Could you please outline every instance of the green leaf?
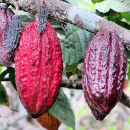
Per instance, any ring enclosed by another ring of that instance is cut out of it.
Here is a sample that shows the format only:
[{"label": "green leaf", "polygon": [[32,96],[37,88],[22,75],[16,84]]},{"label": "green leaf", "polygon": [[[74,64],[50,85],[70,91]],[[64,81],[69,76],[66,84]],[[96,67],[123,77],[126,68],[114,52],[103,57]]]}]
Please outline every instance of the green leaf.
[{"label": "green leaf", "polygon": [[2,81],[5,76],[9,73],[9,70],[7,69],[1,73],[0,76],[0,83]]},{"label": "green leaf", "polygon": [[127,72],[128,80],[130,80],[130,61],[128,61],[127,64]]},{"label": "green leaf", "polygon": [[59,25],[56,20],[49,18],[48,19],[48,23],[49,21],[51,25]]},{"label": "green leaf", "polygon": [[79,62],[82,58],[83,59],[85,52],[87,46],[90,41],[94,35],[94,34],[91,33],[84,30],[82,30],[70,24],[67,25],[68,31],[67,33],[66,31],[66,39],[65,39],[61,41],[62,53],[63,62],[69,65],[75,64]]},{"label": "green leaf", "polygon": [[95,7],[94,3],[90,0],[78,0],[78,6],[86,10],[91,11],[95,8]]},{"label": "green leaf", "polygon": [[2,66],[0,66],[0,74],[2,70]]},{"label": "green leaf", "polygon": [[130,60],[130,51],[126,49],[125,52],[128,60],[129,58]]},{"label": "green leaf", "polygon": [[130,30],[130,25],[125,22],[121,21],[111,17],[109,17],[109,20],[114,22],[120,26],[125,28],[129,30]]},{"label": "green leaf", "polygon": [[25,15],[20,15],[21,21],[24,22],[28,23],[31,22],[35,21],[35,16],[32,14],[23,14]]},{"label": "green leaf", "polygon": [[102,0],[92,0],[93,3],[98,3],[104,1]]},{"label": "green leaf", "polygon": [[81,29],[78,28],[78,27],[71,24],[67,24],[67,27],[68,31],[64,33],[66,33],[66,37],[70,37],[68,36],[73,35],[73,33]]},{"label": "green leaf", "polygon": [[2,81],[5,76],[13,70],[13,68],[11,67],[7,67],[7,69],[0,74],[0,83]]},{"label": "green leaf", "polygon": [[110,8],[111,9],[117,12],[130,12],[130,1],[128,0],[120,1],[122,0],[105,0],[105,1],[98,3],[95,4],[95,9],[96,9],[100,12],[104,13],[109,12]]},{"label": "green leaf", "polygon": [[15,81],[15,69],[13,67],[11,72],[10,70],[9,77],[11,82],[16,91],[17,91],[17,87]]},{"label": "green leaf", "polygon": [[78,64],[74,64],[70,65],[66,65],[66,72],[71,72],[78,75],[78,76],[82,76],[82,71],[77,68]]},{"label": "green leaf", "polygon": [[8,101],[8,96],[6,90],[2,84],[0,82],[0,104],[3,105],[7,105]]},{"label": "green leaf", "polygon": [[72,127],[74,130],[75,128],[75,117],[70,105],[68,98],[67,98],[62,89],[60,89],[60,92],[57,99],[49,111],[52,115],[53,115],[60,121],[66,125]]},{"label": "green leaf", "polygon": [[26,25],[27,24],[22,24],[23,29]]},{"label": "green leaf", "polygon": [[90,0],[66,0],[72,5],[74,5],[85,9],[86,10],[92,11],[94,8],[94,3]]},{"label": "green leaf", "polygon": [[121,13],[121,16],[127,20],[128,21],[130,21],[130,13],[129,13],[123,12],[125,13]]}]

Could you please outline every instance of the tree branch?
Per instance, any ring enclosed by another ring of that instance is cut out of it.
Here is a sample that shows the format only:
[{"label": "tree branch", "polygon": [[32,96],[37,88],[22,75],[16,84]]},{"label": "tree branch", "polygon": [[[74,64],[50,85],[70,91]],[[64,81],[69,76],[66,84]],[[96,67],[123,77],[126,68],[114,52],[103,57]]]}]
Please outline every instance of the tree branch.
[{"label": "tree branch", "polygon": [[[53,18],[54,19],[65,22],[68,22],[73,24],[81,28],[90,31],[88,32],[93,32],[95,33],[101,30],[107,30],[112,31],[117,33],[124,43],[126,48],[129,50],[130,50],[130,30],[128,30],[119,26],[118,25],[103,18],[90,12],[86,11],[85,10],[75,6],[73,6],[67,3],[61,1],[55,0],[44,0],[44,2],[43,2],[46,6],[48,10],[49,14],[49,16]],[[40,0],[19,0],[19,6],[22,10],[35,14],[38,12],[39,4],[40,4]],[[15,4],[15,0],[0,0],[0,2],[5,2],[14,6]]]},{"label": "tree branch", "polygon": [[[67,80],[62,80],[61,85],[61,87],[69,88],[73,89],[77,89],[82,90],[82,83],[81,82],[77,82],[73,83],[71,81]],[[130,108],[130,97],[128,97],[123,91],[122,94],[121,98],[119,102],[120,102],[129,108]]]},{"label": "tree branch", "polygon": [[[59,86],[67,88],[74,89],[82,90],[83,89],[82,86],[82,82],[75,82],[73,83],[69,80],[62,80],[61,85]],[[122,95],[120,101],[120,102],[129,108],[130,108],[130,97],[129,97],[123,92],[122,91]],[[10,79],[9,78],[5,78],[1,81],[10,81]]]}]

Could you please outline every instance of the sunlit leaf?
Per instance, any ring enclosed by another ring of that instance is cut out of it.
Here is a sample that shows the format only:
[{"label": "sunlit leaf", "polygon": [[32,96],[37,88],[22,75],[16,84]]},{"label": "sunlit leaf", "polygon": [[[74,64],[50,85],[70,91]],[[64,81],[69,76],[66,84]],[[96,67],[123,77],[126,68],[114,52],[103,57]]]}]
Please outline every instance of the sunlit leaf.
[{"label": "sunlit leaf", "polygon": [[75,64],[79,62],[82,58],[83,59],[85,52],[87,46],[90,41],[94,35],[91,33],[84,30],[82,30],[70,24],[68,24],[68,32],[66,32],[66,39],[65,39],[61,41],[62,53],[63,62],[69,65]]},{"label": "sunlit leaf", "polygon": [[130,10],[130,1],[128,0],[120,1],[122,0],[106,0],[100,3],[96,3],[95,5],[95,9],[96,9],[101,12],[104,13],[108,12],[110,9],[111,9],[117,12],[129,12]]}]

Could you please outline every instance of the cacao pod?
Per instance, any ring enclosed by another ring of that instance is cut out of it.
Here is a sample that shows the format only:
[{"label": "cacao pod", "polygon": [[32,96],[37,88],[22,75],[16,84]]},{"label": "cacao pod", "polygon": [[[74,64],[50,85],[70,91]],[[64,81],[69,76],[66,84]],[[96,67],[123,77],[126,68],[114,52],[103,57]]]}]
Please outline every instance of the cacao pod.
[{"label": "cacao pod", "polygon": [[49,109],[53,104],[56,99],[58,94],[62,76],[62,55],[60,43],[55,31],[49,22],[47,22],[47,26],[41,36],[39,33],[37,27],[37,23],[36,21],[28,24],[27,25],[24,29],[22,34],[18,48],[16,51],[15,56],[16,82],[18,89],[19,94],[21,101],[28,113],[29,114],[34,118],[36,118],[47,112]]},{"label": "cacao pod", "polygon": [[89,44],[86,50],[84,59],[83,78],[83,88],[86,101],[96,119],[99,120],[103,120],[106,116],[117,103],[119,100],[122,94],[123,85],[125,80],[126,75],[127,63],[124,47],[121,40],[117,34],[113,32],[107,31],[99,31],[93,38]]},{"label": "cacao pod", "polygon": [[6,41],[7,37],[7,33],[9,26],[10,23],[14,14],[14,13],[11,9],[7,8],[4,8],[0,7],[0,65],[9,66],[13,63],[14,63],[14,53],[8,54],[7,53],[8,49],[7,51]]},{"label": "cacao pod", "polygon": [[10,23],[9,28],[7,34],[6,44],[8,52],[7,50],[8,55],[9,54],[14,53],[14,51],[17,47],[19,43],[21,36],[22,30],[22,26],[21,22],[20,17],[19,15],[15,15],[12,17],[12,21]]},{"label": "cacao pod", "polygon": [[61,122],[51,114],[47,112],[48,113],[46,113],[40,117],[35,119],[42,125],[40,126],[42,126],[48,130],[58,130],[58,129],[61,124]]},{"label": "cacao pod", "polygon": [[44,4],[42,4],[41,6],[40,4],[39,13],[38,11],[38,16],[37,27],[40,34],[42,34],[43,31],[46,27],[47,20],[48,14],[48,12]]}]

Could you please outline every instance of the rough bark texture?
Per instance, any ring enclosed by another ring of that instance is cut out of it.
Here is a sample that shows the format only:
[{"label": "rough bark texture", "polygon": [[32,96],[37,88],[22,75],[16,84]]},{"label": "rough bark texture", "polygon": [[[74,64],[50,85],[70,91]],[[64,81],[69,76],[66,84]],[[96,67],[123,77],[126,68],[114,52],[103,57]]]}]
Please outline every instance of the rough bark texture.
[{"label": "rough bark texture", "polygon": [[[107,20],[92,13],[84,10],[80,8],[76,7],[64,2],[56,0],[44,0],[44,2],[43,2],[46,6],[48,10],[49,14],[49,16],[60,21],[68,22],[80,27],[81,28],[85,29],[91,32],[95,32],[95,33],[101,30],[107,30],[111,31],[116,32],[125,44],[126,48],[130,50],[130,31],[119,26],[114,23],[110,22]],[[40,0],[19,0],[19,4],[20,8],[28,12],[34,13],[34,14],[38,12],[40,3]],[[1,2],[5,2],[11,4],[11,5],[15,5],[15,0],[1,0]]]}]

